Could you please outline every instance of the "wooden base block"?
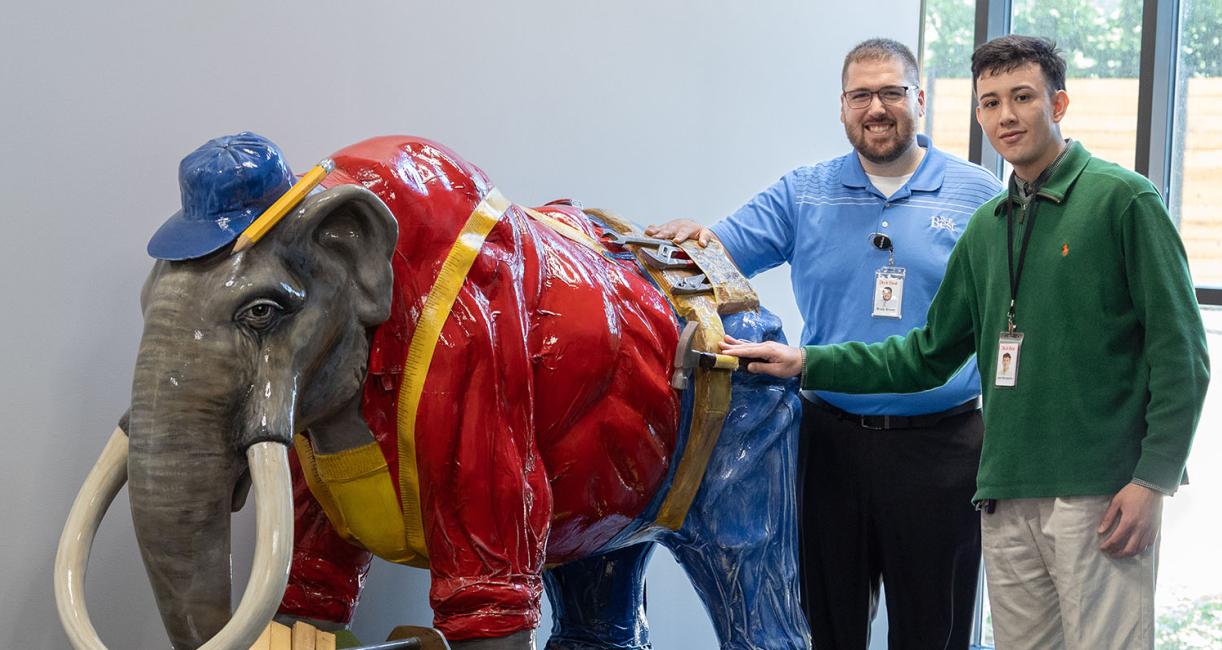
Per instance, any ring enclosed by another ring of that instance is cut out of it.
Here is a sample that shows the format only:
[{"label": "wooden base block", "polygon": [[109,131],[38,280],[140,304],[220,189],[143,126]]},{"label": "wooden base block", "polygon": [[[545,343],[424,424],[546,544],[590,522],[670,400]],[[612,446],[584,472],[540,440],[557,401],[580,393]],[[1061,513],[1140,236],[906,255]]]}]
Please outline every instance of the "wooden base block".
[{"label": "wooden base block", "polygon": [[253,645],[250,650],[336,650],[336,639],[334,634],[320,630],[306,623],[298,621],[291,628],[276,622],[270,623]]}]

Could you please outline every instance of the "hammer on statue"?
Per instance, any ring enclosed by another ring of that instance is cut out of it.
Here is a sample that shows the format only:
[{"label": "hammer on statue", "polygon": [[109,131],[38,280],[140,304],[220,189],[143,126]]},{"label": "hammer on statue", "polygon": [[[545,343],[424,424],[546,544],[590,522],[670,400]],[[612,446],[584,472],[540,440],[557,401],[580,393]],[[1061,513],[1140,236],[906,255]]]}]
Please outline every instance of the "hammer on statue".
[{"label": "hammer on statue", "polygon": [[699,326],[695,320],[686,322],[678,341],[671,381],[672,388],[682,391],[689,387],[692,374],[695,368],[724,370],[733,371],[746,368],[749,363],[756,361],[766,361],[760,358],[746,357],[741,358],[730,355],[708,352],[693,349],[694,338]]}]

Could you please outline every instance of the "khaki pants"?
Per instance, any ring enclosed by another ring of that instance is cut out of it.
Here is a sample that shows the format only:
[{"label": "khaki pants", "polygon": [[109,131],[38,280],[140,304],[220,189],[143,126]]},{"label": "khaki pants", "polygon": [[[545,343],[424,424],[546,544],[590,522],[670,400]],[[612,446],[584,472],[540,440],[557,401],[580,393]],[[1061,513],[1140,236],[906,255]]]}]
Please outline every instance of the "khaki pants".
[{"label": "khaki pants", "polygon": [[981,512],[983,553],[997,650],[1111,650],[1149,649],[1154,647],[1154,591],[1157,563],[1157,543],[1151,550],[1131,558],[1113,559],[1100,552],[1097,528],[1109,504],[1111,496],[998,500],[994,513]]}]

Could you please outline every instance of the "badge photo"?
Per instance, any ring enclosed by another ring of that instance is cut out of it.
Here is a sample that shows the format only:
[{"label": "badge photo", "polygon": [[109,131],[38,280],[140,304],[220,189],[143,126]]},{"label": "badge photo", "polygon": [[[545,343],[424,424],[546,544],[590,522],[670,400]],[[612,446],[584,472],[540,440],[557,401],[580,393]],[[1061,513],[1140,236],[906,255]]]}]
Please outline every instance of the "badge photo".
[{"label": "badge photo", "polygon": [[996,363],[995,386],[1003,388],[1011,388],[1017,386],[1017,373],[1023,337],[1022,333],[1014,333],[1004,332],[1000,335]]},{"label": "badge photo", "polygon": [[902,304],[905,269],[896,267],[883,267],[876,272],[876,282],[874,286],[872,317],[902,318]]}]

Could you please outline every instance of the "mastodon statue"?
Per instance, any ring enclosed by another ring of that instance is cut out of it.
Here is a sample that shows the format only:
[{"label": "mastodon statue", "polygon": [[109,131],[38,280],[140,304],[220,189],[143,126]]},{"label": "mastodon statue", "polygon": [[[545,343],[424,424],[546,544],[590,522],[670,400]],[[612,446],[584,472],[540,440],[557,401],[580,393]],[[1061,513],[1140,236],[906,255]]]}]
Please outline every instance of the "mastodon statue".
[{"label": "mastodon statue", "polygon": [[[723,648],[807,648],[809,638],[797,602],[793,473],[797,404],[794,384],[735,371],[712,353],[725,334],[751,340],[782,339],[779,319],[759,307],[732,265],[717,249],[675,248],[647,240],[613,215],[559,202],[533,209],[511,203],[482,171],[439,144],[415,137],[378,137],[342,149],[298,182],[273,144],[252,133],[212,140],[185,158],[179,170],[183,206],[149,241],[156,262],[141,295],[144,322],[129,409],[74,503],[57,556],[56,592],[66,631],[76,648],[102,648],[83,604],[84,569],[95,529],[115,493],[127,480],[136,536],[173,648],[247,648],[273,615],[347,624],[372,555],[430,570],[434,623],[457,648],[531,648],[545,588],[556,612],[548,648],[648,648],[641,576],[655,542],[672,550],[706,605]],[[235,612],[230,610],[230,518],[253,482],[257,535],[252,578]],[[268,230],[264,217],[278,209],[287,214]]]}]

